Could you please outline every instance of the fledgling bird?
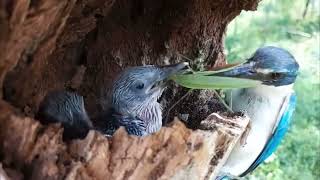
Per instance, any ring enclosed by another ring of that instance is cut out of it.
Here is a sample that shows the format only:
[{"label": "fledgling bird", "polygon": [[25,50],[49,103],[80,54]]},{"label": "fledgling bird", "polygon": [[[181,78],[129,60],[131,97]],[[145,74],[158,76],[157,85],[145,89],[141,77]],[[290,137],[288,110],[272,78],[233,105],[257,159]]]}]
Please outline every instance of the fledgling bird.
[{"label": "fledgling bird", "polygon": [[118,76],[113,86],[112,97],[112,108],[111,113],[113,118],[110,120],[110,112],[102,113],[97,119],[106,123],[104,130],[105,134],[112,135],[119,126],[124,126],[129,134],[140,136],[147,135],[158,131],[162,125],[162,109],[158,100],[167,86],[167,82],[171,76],[188,68],[188,63],[185,62],[177,64],[164,66],[153,66],[153,65],[133,67],[127,69]]},{"label": "fledgling bird", "polygon": [[[100,122],[98,127],[94,127],[94,129],[101,131],[105,135],[111,136],[119,127],[123,126],[129,134],[140,136],[147,135],[158,131],[162,125],[162,110],[161,105],[157,102],[166,87],[166,82],[169,80],[170,76],[183,70],[188,67],[188,63],[179,63],[174,65],[162,66],[163,67],[150,65],[146,66],[130,67],[123,71],[115,81],[113,85],[112,98],[112,107],[108,111],[102,112],[95,118],[95,122]],[[85,137],[89,130],[93,128],[85,110],[82,96],[72,93],[64,91],[57,92],[48,94],[41,104],[39,110],[37,118],[47,123],[62,123],[65,129],[64,132],[65,137],[71,139]]]},{"label": "fledgling bird", "polygon": [[87,134],[93,127],[85,109],[83,97],[75,93],[64,91],[52,91],[47,94],[40,104],[38,112],[35,118],[39,120],[42,124],[57,123],[61,123],[64,128],[63,137],[64,140],[69,140],[77,138],[84,138]]},{"label": "fledgling bird", "polygon": [[268,158],[277,148],[287,131],[295,108],[296,100],[296,96],[293,90],[293,85],[298,74],[299,66],[294,57],[287,51],[277,47],[267,46],[258,49],[248,61],[240,66],[225,72],[220,73],[221,76],[245,78],[262,81],[262,84],[256,87],[243,89],[232,90],[231,102],[233,111],[241,111],[247,114],[251,120],[251,128],[246,138],[246,144],[243,145],[238,142],[231,153],[227,161],[221,170],[221,175],[217,179],[224,179],[228,176],[232,178],[237,177],[242,177],[250,173]]}]

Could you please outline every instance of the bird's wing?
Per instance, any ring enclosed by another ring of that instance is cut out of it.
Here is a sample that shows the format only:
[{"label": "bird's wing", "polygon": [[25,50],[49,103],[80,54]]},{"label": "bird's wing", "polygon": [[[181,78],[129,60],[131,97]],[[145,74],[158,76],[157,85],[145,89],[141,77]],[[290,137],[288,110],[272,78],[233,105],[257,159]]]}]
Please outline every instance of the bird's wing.
[{"label": "bird's wing", "polygon": [[147,135],[147,133],[146,129],[147,129],[146,125],[144,121],[137,117],[123,117],[120,122],[120,126],[124,126],[128,134],[132,135],[141,136]]},{"label": "bird's wing", "polygon": [[287,101],[287,103],[283,103],[282,108],[280,111],[279,116],[280,117],[278,123],[276,123],[273,133],[269,139],[269,140],[260,154],[254,162],[245,172],[240,175],[241,178],[251,172],[257,167],[273,153],[276,149],[280,143],[288,129],[296,104],[296,97],[295,93],[291,93],[293,94],[287,96],[283,102]]},{"label": "bird's wing", "polygon": [[114,114],[114,109],[112,108],[110,108],[102,112],[95,117],[93,119],[95,130],[99,131],[100,132],[106,136],[110,136],[111,137],[119,127],[120,126],[117,120],[117,118]]},{"label": "bird's wing", "polygon": [[124,116],[115,112],[114,108],[109,108],[109,109],[100,114],[92,120],[95,122],[95,129],[101,132],[106,136],[112,136],[116,131],[119,127],[123,126],[130,135],[142,136],[146,135],[146,126],[143,120],[140,119],[136,117],[128,116]]}]

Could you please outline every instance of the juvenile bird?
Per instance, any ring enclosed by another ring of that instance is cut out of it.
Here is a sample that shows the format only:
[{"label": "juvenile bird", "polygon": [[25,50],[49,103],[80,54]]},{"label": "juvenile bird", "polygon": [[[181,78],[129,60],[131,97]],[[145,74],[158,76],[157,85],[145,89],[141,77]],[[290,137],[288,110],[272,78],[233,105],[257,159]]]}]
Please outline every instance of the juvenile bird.
[{"label": "juvenile bird", "polygon": [[[108,111],[102,112],[95,118],[95,122],[98,121],[100,126],[94,128],[106,135],[112,135],[121,126],[125,127],[128,133],[133,135],[142,136],[156,132],[162,127],[162,110],[158,100],[166,87],[166,83],[169,79],[170,76],[181,71],[187,67],[188,63],[181,63],[167,66],[153,66],[153,65],[133,67],[128,68],[121,73],[114,82],[112,93],[112,107]],[[88,117],[85,109],[82,97],[73,93],[62,91],[61,92],[49,93],[40,106],[37,118],[47,123],[52,123],[61,122],[65,129],[63,134],[69,138],[79,138],[85,136],[92,127],[91,122]]]},{"label": "juvenile bird", "polygon": [[92,124],[86,112],[84,105],[83,97],[75,93],[64,91],[53,91],[48,93],[45,97],[40,104],[38,112],[35,117],[36,119],[40,120],[40,122],[44,124],[55,123],[61,123],[64,128],[63,137],[64,140],[68,140],[76,138],[84,138],[92,127]]},{"label": "juvenile bird", "polygon": [[111,112],[113,119],[110,119],[110,112],[102,113],[98,118],[99,121],[103,121],[106,123],[104,133],[112,135],[115,130],[120,126],[124,126],[129,134],[141,136],[147,135],[158,131],[162,125],[162,109],[158,101],[164,90],[166,88],[169,77],[187,68],[189,64],[184,62],[177,64],[159,67],[151,65],[145,66],[132,67],[127,69],[117,77],[113,87],[112,96],[112,108]]},{"label": "juvenile bird", "polygon": [[251,172],[268,158],[276,149],[280,143],[288,129],[296,103],[296,96],[293,90],[293,85],[298,74],[299,66],[294,57],[287,51],[277,47],[268,46],[258,49],[248,61],[240,66],[225,72],[220,73],[221,76],[245,78],[262,81],[262,85],[252,88],[232,90],[232,95],[230,101],[233,111],[241,111],[247,114],[251,120],[251,129],[246,138],[246,144],[243,145],[239,142],[234,148],[222,169],[220,179],[226,175],[230,177],[242,177]]}]

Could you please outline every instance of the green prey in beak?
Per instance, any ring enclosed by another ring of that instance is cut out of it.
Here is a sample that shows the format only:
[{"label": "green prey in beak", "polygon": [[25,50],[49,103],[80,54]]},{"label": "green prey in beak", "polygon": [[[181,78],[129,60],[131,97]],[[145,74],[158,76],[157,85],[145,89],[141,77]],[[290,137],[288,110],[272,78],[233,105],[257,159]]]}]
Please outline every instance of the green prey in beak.
[{"label": "green prey in beak", "polygon": [[223,66],[218,69],[210,71],[203,71],[195,72],[191,70],[191,71],[180,73],[174,75],[170,78],[173,80],[178,84],[184,87],[194,89],[224,89],[245,88],[254,87],[261,84],[262,82],[258,80],[247,78],[247,77],[231,76],[230,73],[226,73],[226,72],[230,72],[234,69],[240,69],[247,65],[244,63],[239,63],[241,64],[227,65]]},{"label": "green prey in beak", "polygon": [[182,86],[193,89],[223,89],[244,88],[255,87],[259,85],[280,86],[291,84],[297,78],[299,66],[296,61],[289,61],[294,58],[290,53],[283,49],[270,46],[262,48],[260,48],[246,61],[242,63],[233,65],[228,65],[212,71],[192,72],[180,74],[177,74],[171,77],[174,81]]}]

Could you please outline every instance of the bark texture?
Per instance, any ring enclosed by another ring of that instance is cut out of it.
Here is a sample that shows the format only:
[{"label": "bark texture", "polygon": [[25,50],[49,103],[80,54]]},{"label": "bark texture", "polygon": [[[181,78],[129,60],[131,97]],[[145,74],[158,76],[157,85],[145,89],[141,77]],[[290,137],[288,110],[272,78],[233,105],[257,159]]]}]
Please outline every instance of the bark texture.
[{"label": "bark texture", "polygon": [[[57,126],[44,127],[36,121],[27,117],[22,117],[15,112],[15,109],[5,102],[1,102],[0,115],[0,152],[3,157],[3,163],[22,172],[25,179],[143,179],[212,179],[217,174],[220,167],[245,129],[249,120],[247,117],[224,117],[214,113],[201,123],[200,129],[195,131],[186,128],[180,121],[176,120],[167,127],[162,128],[159,132],[153,135],[142,138],[128,135],[124,129],[119,129],[111,139],[106,138],[101,134],[92,130],[84,140],[76,140],[67,144],[62,142],[62,129]],[[0,176],[6,176],[5,172],[0,171]]]},{"label": "bark texture", "polygon": [[[91,178],[104,179],[108,177],[115,179],[166,179],[170,178],[182,179],[196,176],[200,179],[207,179],[218,170],[224,158],[245,127],[247,117],[223,118],[223,126],[213,128],[207,123],[205,128],[202,119],[212,119],[211,113],[223,109],[210,91],[193,91],[173,110],[169,107],[187,91],[172,85],[165,94],[161,102],[166,110],[172,110],[165,115],[169,122],[176,115],[186,116],[193,129],[207,129],[191,131],[176,121],[153,136],[144,138],[130,137],[121,129],[112,139],[107,139],[96,132],[91,132],[86,139],[66,144],[61,141],[62,129],[56,126],[44,127],[32,119],[42,98],[51,90],[64,89],[76,91],[85,97],[85,104],[90,116],[94,116],[98,112],[109,107],[110,88],[116,75],[125,67],[146,64],[167,64],[187,60],[196,69],[208,69],[226,62],[223,52],[223,36],[228,23],[243,10],[255,10],[259,0],[97,0],[0,0],[0,93],[2,99],[0,105],[0,160],[4,168],[0,172],[0,177],[7,173],[8,178],[18,179],[23,176],[32,179],[86,179]],[[227,122],[235,120],[230,131],[226,131]],[[182,57],[189,57],[189,61]]]}]

